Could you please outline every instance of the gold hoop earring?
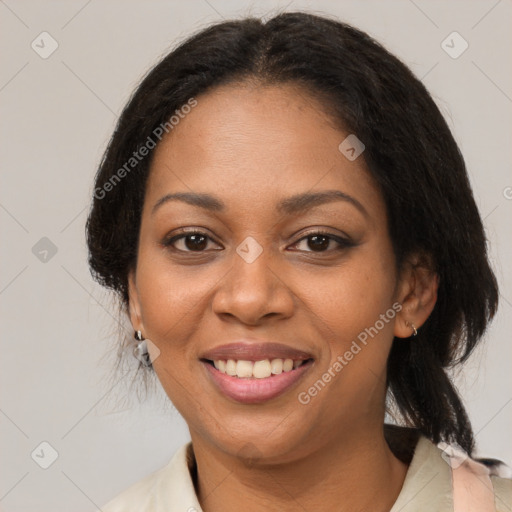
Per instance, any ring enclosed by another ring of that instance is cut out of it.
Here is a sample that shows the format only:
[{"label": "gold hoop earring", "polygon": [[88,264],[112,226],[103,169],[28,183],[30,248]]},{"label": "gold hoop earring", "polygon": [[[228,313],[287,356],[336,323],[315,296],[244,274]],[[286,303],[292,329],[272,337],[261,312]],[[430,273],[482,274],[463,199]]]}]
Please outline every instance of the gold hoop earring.
[{"label": "gold hoop earring", "polygon": [[411,327],[413,332],[412,335],[413,337],[417,336],[418,332],[416,328],[413,323],[406,322],[406,325]]}]

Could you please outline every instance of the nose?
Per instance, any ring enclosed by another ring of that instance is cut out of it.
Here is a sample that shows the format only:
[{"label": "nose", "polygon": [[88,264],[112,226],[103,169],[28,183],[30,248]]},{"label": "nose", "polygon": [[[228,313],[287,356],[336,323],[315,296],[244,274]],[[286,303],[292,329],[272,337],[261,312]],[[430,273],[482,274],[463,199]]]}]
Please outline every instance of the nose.
[{"label": "nose", "polygon": [[263,249],[260,255],[253,261],[244,258],[234,251],[232,262],[232,267],[225,276],[213,298],[212,308],[215,313],[225,320],[235,320],[248,325],[258,325],[267,319],[273,318],[276,320],[288,318],[292,315],[296,302],[292,291],[286,282],[285,274],[279,271],[279,263],[275,255],[268,249]]}]

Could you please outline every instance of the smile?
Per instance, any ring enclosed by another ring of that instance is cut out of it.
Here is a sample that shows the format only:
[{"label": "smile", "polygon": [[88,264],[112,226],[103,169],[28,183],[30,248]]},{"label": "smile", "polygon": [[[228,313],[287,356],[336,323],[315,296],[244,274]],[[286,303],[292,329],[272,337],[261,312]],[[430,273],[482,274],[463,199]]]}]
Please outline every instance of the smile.
[{"label": "smile", "polygon": [[210,382],[225,396],[237,402],[247,404],[256,404],[265,402],[283,394],[296,384],[313,365],[313,359],[302,360],[284,359],[275,358],[271,360],[267,359],[258,361],[238,360],[201,360],[202,365],[206,369]]}]

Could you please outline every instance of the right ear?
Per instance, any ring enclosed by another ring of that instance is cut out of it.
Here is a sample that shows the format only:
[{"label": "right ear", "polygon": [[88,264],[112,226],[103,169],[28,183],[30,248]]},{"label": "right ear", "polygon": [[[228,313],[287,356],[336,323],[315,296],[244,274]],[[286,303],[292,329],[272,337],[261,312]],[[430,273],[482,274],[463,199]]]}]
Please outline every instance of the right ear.
[{"label": "right ear", "polygon": [[128,278],[129,314],[132,326],[135,331],[144,331],[141,315],[141,310],[139,298],[136,285],[135,271],[133,270],[129,272]]}]

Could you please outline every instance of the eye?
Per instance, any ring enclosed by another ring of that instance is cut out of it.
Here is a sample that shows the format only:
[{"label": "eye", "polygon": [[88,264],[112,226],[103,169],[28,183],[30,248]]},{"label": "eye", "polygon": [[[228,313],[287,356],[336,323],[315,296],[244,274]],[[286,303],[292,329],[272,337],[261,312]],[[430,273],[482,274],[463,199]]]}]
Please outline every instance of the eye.
[{"label": "eye", "polygon": [[[348,239],[323,231],[315,231],[304,237],[294,244],[295,247],[302,242],[306,242],[307,247],[311,248],[311,250],[305,250],[305,252],[328,252],[331,250],[340,250],[354,245],[354,243]],[[335,244],[335,248],[331,247]]]},{"label": "eye", "polygon": [[[291,246],[295,247],[305,242],[311,250],[303,249],[298,249],[307,252],[328,252],[334,250],[340,250],[355,245],[351,240],[323,231],[315,231],[307,235]],[[178,251],[185,252],[194,252],[198,253],[205,252],[208,247],[209,242],[215,242],[205,232],[195,230],[184,232],[166,239],[162,243],[163,246],[172,248]],[[180,242],[181,247],[177,246]]]},{"label": "eye", "polygon": [[[197,230],[193,231],[188,231],[164,240],[162,243],[165,247],[171,247],[182,252],[204,252],[208,245],[208,241],[213,241],[206,233]],[[177,247],[177,242],[180,242],[181,247]]]}]

